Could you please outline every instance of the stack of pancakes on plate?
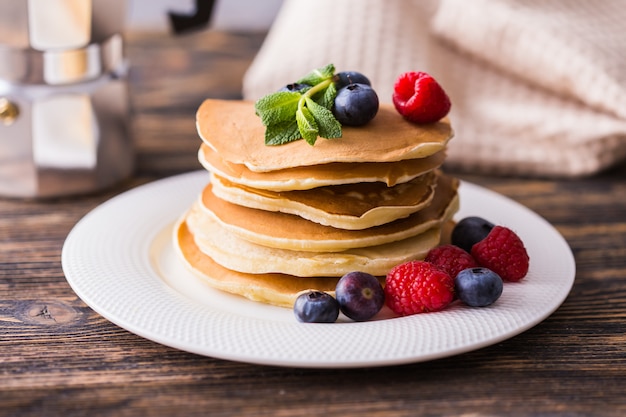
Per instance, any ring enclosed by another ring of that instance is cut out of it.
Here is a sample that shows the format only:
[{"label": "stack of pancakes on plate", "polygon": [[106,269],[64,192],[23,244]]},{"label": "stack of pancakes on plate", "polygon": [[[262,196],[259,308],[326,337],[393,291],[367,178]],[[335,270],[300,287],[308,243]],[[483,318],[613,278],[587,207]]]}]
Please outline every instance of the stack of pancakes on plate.
[{"label": "stack of pancakes on plate", "polygon": [[333,293],[338,278],[351,271],[363,271],[379,277],[384,283],[384,277],[393,266],[413,259],[423,259],[428,251],[440,243],[445,228],[458,208],[457,180],[442,173],[439,168],[445,159],[445,147],[453,135],[448,119],[426,125],[413,124],[404,120],[392,106],[382,105],[374,119],[363,127],[343,127],[343,137],[336,139],[318,139],[314,147],[301,140],[278,146],[264,144],[264,128],[252,102],[215,100],[206,100],[197,111],[197,128],[202,141],[198,155],[200,162],[210,173],[210,180],[196,201],[177,223],[174,233],[174,243],[185,265],[212,287],[258,301],[291,308],[299,292],[312,289]]}]

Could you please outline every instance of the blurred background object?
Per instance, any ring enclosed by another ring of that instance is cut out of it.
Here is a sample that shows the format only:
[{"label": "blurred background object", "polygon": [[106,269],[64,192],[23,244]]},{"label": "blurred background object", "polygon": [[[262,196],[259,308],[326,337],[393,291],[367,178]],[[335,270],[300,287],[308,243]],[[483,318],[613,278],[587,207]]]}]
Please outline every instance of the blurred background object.
[{"label": "blurred background object", "polygon": [[0,125],[0,195],[14,197],[48,197],[88,192],[107,187],[130,175],[133,168],[133,148],[128,132],[129,111],[126,79],[127,67],[123,50],[123,33],[127,11],[125,0],[30,0],[26,1],[0,0],[0,100],[3,104],[2,119]]},{"label": "blurred background object", "polygon": [[199,0],[193,1],[153,0],[0,0],[0,196],[27,198],[53,197],[93,192],[113,185],[129,177],[135,166],[133,139],[130,134],[131,112],[125,39],[125,31],[183,32],[189,29],[254,32],[267,30],[281,4],[280,0],[258,2],[250,0]]},{"label": "blurred background object", "polygon": [[591,2],[584,0],[475,0],[392,0],[285,0],[261,48],[244,80],[244,97],[253,101],[312,70],[333,62],[338,71],[360,71],[370,79],[382,102],[390,102],[394,82],[401,73],[409,71],[426,71],[439,81],[452,100],[451,121],[457,135],[450,144],[446,165],[459,171],[484,174],[571,178],[595,174],[626,161],[626,25],[626,9],[622,0]]},{"label": "blurred background object", "polygon": [[[216,30],[222,30],[240,32],[251,32],[266,31],[271,25],[281,5],[283,0],[199,0],[199,3],[207,4],[213,2],[210,23],[210,28]],[[128,22],[129,30],[149,30],[166,31],[170,30],[169,12],[174,12],[182,14],[193,14],[197,8],[195,0],[129,0],[129,15]]]}]

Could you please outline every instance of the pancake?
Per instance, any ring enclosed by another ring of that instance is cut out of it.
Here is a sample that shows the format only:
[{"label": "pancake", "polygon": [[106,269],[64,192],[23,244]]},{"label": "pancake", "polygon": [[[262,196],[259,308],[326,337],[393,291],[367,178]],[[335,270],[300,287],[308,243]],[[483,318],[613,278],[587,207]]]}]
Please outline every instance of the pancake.
[{"label": "pancake", "polygon": [[451,218],[453,213],[458,210],[458,197],[457,193],[458,179],[440,174],[437,180],[437,188],[432,203],[424,209],[405,218],[364,230],[344,230],[312,222],[295,215],[249,208],[228,202],[217,197],[212,191],[212,183],[208,184],[200,195],[200,202],[204,212],[211,216],[228,230],[245,240],[262,245],[282,249],[322,252],[342,251],[353,248],[378,245],[404,239],[420,234],[433,227],[440,226],[444,219]]},{"label": "pancake", "polygon": [[265,128],[256,114],[253,102],[209,99],[203,102],[196,113],[196,127],[202,143],[198,152],[198,160],[212,175],[196,202],[177,222],[173,235],[175,250],[185,266],[211,287],[255,301],[290,308],[299,294],[308,290],[324,291],[333,295],[339,277],[351,271],[363,271],[376,275],[384,286],[384,277],[391,268],[406,261],[423,258],[431,248],[449,240],[451,218],[458,209],[458,180],[437,170],[444,163],[446,146],[453,134],[448,118],[423,126],[405,121],[390,104],[381,104],[377,116],[364,127],[342,127],[342,138],[329,140],[320,138],[313,147],[303,139],[279,146],[265,146]]},{"label": "pancake", "polygon": [[282,273],[300,277],[317,276],[334,276],[339,277],[351,271],[360,271],[376,275],[386,275],[391,268],[403,262],[424,258],[428,251],[439,244],[441,228],[434,227],[418,235],[399,241],[371,247],[351,249],[340,252],[308,252],[271,248],[253,243],[240,238],[226,229],[211,217],[205,215],[196,203],[189,211],[185,220],[188,228],[194,236],[194,240],[199,249],[223,267],[240,272],[257,274],[270,273]]},{"label": "pancake", "polygon": [[212,173],[211,178],[213,193],[218,197],[235,204],[258,209],[293,214],[320,224],[342,229],[359,230],[381,225],[405,217],[422,209],[432,201],[435,191],[436,174],[431,172],[404,183],[389,187],[380,182],[351,184],[321,187],[315,189],[278,192],[257,189],[233,183]]},{"label": "pancake", "polygon": [[453,134],[448,118],[435,123],[420,125],[411,123],[403,119],[391,104],[381,104],[377,116],[364,127],[354,127],[344,126],[341,138],[329,140],[319,139],[313,147],[303,140],[299,140],[278,146],[266,146],[264,140],[265,127],[255,112],[253,102],[209,99],[203,102],[196,113],[197,131],[204,142],[225,160],[231,163],[244,165],[251,171],[262,172],[339,162],[390,162],[427,157],[443,150]]},{"label": "pancake", "polygon": [[403,160],[395,162],[377,163],[332,163],[301,167],[296,167],[262,173],[249,170],[245,165],[231,163],[226,161],[207,145],[202,143],[198,153],[198,160],[208,171],[213,172],[233,183],[255,188],[276,191],[306,190],[324,186],[351,184],[361,182],[383,182],[388,186],[392,186],[409,181],[441,166],[446,158],[445,151],[441,151],[424,158]]},{"label": "pancake", "polygon": [[183,220],[176,224],[174,231],[174,246],[183,264],[199,278],[215,289],[242,296],[254,301],[288,308],[292,308],[295,300],[301,292],[313,289],[330,293],[334,295],[334,292],[338,278],[334,277],[316,278],[302,278],[281,274],[248,274],[236,272],[225,268],[215,262],[208,256],[201,252],[194,242],[193,236]]}]

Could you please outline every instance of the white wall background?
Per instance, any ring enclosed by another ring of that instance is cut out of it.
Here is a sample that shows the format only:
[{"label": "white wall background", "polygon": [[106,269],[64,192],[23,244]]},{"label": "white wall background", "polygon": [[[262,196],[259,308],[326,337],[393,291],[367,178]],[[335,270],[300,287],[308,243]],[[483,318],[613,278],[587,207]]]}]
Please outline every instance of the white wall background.
[{"label": "white wall background", "polygon": [[[247,31],[255,31],[266,30],[271,24],[283,0],[217,0],[213,14],[210,28],[224,30]],[[184,13],[192,13],[196,3],[192,0],[128,0],[129,13],[128,17],[129,27],[138,29],[169,30],[167,11],[173,11]]]}]

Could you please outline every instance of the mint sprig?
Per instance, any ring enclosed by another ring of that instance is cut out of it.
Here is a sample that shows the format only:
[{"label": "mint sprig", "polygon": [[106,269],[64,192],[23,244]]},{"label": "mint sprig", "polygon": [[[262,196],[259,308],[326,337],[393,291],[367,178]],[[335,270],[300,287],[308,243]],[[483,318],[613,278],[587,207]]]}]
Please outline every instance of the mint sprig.
[{"label": "mint sprig", "polygon": [[343,135],[341,125],[332,113],[332,108],[337,92],[333,80],[335,69],[334,64],[329,64],[324,67],[316,69],[297,81],[298,84],[306,84],[312,87],[292,92],[277,92],[266,95],[255,103],[255,110],[265,127],[265,145],[280,145],[304,138],[309,145],[314,145],[318,137],[329,139],[339,138]]}]

